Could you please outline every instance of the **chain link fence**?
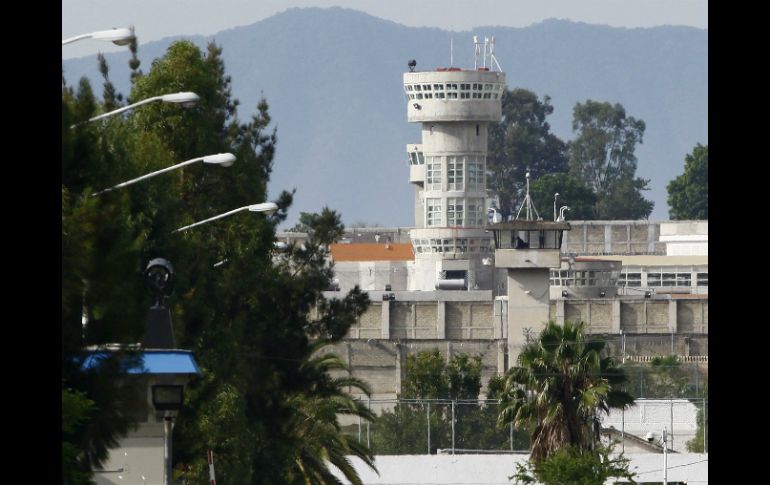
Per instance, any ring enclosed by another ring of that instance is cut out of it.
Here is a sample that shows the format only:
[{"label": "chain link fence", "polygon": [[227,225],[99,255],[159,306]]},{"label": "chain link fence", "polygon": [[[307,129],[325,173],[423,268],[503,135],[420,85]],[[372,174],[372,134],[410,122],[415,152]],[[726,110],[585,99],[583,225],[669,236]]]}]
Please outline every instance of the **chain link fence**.
[{"label": "chain link fence", "polygon": [[[515,430],[510,424],[501,428],[496,424],[501,404],[495,400],[387,399],[366,400],[369,409],[381,410],[374,422],[361,421],[345,428],[347,432],[372,449],[378,455],[482,453],[529,453],[530,429]],[[656,451],[655,444],[647,444],[645,437],[648,432],[661,433],[665,427],[670,438],[669,448],[678,452],[707,451],[707,399],[702,398],[686,399],[638,399],[632,408],[621,411],[614,411],[603,419],[603,438],[618,442],[619,451]]]}]

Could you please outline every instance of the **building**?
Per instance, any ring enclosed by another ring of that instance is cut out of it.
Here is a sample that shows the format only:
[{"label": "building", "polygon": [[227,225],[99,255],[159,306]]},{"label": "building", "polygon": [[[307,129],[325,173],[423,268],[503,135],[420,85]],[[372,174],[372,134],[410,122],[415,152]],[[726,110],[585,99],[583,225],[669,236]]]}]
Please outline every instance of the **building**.
[{"label": "building", "polygon": [[[374,399],[393,399],[399,394],[406,356],[438,347],[447,359],[460,352],[482,355],[483,380],[512,367],[519,349],[548,321],[583,320],[590,333],[603,335],[615,355],[632,360],[676,353],[681,359],[708,363],[708,221],[578,221],[521,219],[503,222],[487,219],[486,162],[488,125],[500,121],[505,74],[486,67],[494,65],[485,45],[484,67],[471,69],[447,68],[403,74],[407,121],[421,124],[421,139],[406,145],[410,184],[414,187],[414,226],[410,228],[354,228],[347,231],[344,239],[330,248],[337,280],[326,296],[332,298],[356,285],[369,293],[371,305],[334,351],[346,359],[354,375],[371,384]],[[282,233],[278,240],[288,243],[302,242],[303,234]]]}]

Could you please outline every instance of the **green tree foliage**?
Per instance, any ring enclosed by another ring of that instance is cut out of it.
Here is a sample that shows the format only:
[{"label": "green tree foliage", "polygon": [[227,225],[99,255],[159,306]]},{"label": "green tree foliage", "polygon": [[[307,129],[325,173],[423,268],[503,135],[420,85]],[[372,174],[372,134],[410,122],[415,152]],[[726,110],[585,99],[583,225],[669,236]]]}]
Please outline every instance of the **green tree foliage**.
[{"label": "green tree foliage", "polygon": [[622,409],[633,403],[633,397],[620,390],[625,378],[623,370],[617,367],[612,359],[601,355],[606,343],[602,341],[586,341],[584,324],[567,322],[562,326],[550,321],[536,340],[525,346],[518,358],[517,365],[507,371],[499,421],[501,425],[513,424],[517,430],[529,425],[533,431],[531,436],[532,460],[536,463],[552,455],[558,450],[570,445],[575,446],[580,450],[594,450],[600,438],[600,414],[609,412],[610,408]]},{"label": "green tree foliage", "polygon": [[670,218],[674,220],[681,220],[685,219],[698,220],[708,219],[708,145],[702,145],[698,143],[691,154],[686,155],[684,173],[671,181],[667,187]]},{"label": "green tree foliage", "polygon": [[565,217],[570,220],[588,220],[593,219],[593,212],[597,199],[596,195],[581,182],[566,172],[564,173],[546,174],[531,183],[531,195],[542,218],[548,220],[550,214],[549,209],[553,208],[554,194],[558,193],[556,212],[557,217],[560,208],[566,204],[570,209],[565,213]]},{"label": "green tree foliage", "polygon": [[[497,405],[479,402],[481,387],[481,359],[464,354],[453,356],[448,363],[437,349],[407,356],[405,364],[405,375],[400,396],[404,401],[399,402],[392,411],[386,411],[378,418],[373,434],[373,446],[378,454],[424,454],[428,449],[428,430],[430,430],[430,453],[435,453],[438,448],[452,448],[452,402],[454,401],[455,435],[455,449],[510,449],[510,432],[496,427]],[[487,395],[488,399],[496,399],[502,388],[502,380],[494,376],[489,382]],[[526,448],[526,433],[514,433],[514,446],[518,449]]]},{"label": "green tree foliage", "polygon": [[630,460],[621,453],[618,457],[612,455],[612,447],[597,446],[595,450],[584,450],[574,446],[568,446],[557,451],[552,455],[538,462],[529,462],[525,465],[517,464],[517,474],[510,478],[515,479],[515,483],[553,485],[604,485],[608,479],[629,479],[621,483],[636,483],[633,478],[637,475],[629,470]]},{"label": "green tree foliage", "polygon": [[[708,398],[704,401],[697,401],[697,404],[701,406],[698,410],[696,416],[697,429],[694,438],[690,440],[686,443],[687,451],[695,453],[708,453]],[[703,389],[705,396],[708,396],[708,385],[706,382]]]},{"label": "green tree foliage", "polygon": [[500,205],[499,209],[505,220],[516,213],[523,200],[526,184],[525,173],[530,169],[532,180],[537,179],[547,174],[565,172],[568,168],[567,148],[565,143],[551,133],[549,123],[545,120],[553,111],[549,96],[544,96],[541,102],[536,94],[525,89],[514,89],[504,91],[502,101],[502,122],[489,126],[489,150],[487,160],[487,167],[493,174],[488,180],[488,185],[499,198]]},{"label": "green tree foliage", "polygon": [[577,133],[576,137],[569,145],[570,157],[569,161],[570,173],[594,192],[598,198],[594,210],[594,219],[638,219],[648,217],[653,208],[654,203],[643,198],[641,191],[648,189],[649,180],[636,177],[637,159],[634,153],[637,144],[642,144],[645,122],[626,115],[623,105],[589,100],[584,103],[576,103],[573,113],[573,131]]},{"label": "green tree foliage", "polygon": [[693,376],[693,372],[698,370],[689,367],[683,366],[676,355],[662,357],[655,357],[649,364],[633,365],[627,365],[623,367],[627,378],[625,389],[636,398],[671,399],[696,397],[696,391]]},{"label": "green tree foliage", "polygon": [[[279,252],[274,249],[275,232],[293,198],[286,191],[275,200],[281,210],[275,215],[241,213],[185,232],[172,234],[174,228],[264,200],[276,142],[266,101],[261,100],[251,120],[239,121],[219,48],[212,43],[204,54],[192,42],[174,42],[144,75],[132,59],[132,101],[179,91],[192,91],[201,96],[199,106],[189,109],[163,103],[142,106],[127,116],[70,127],[107,107],[98,105],[85,80],[74,90],[64,87],[62,95],[62,329],[63,387],[72,388],[94,402],[96,411],[83,418],[78,430],[99,424],[110,432],[103,439],[83,431],[68,439],[76,445],[80,470],[90,471],[132,424],[132,407],[107,384],[126,385],[125,373],[130,353],[115,353],[93,372],[85,372],[71,356],[87,345],[140,342],[144,327],[144,314],[151,303],[141,275],[147,261],[158,256],[171,260],[177,273],[175,291],[170,300],[178,347],[193,350],[203,375],[186,387],[186,406],[176,421],[173,464],[192,483],[207,482],[206,449],[212,449],[217,457],[217,475],[221,481],[237,483],[330,483],[326,459],[340,466],[351,481],[356,478],[338,457],[353,453],[371,462],[367,450],[340,437],[335,412],[361,413],[346,397],[341,388],[356,385],[353,381],[329,380],[324,371],[336,368],[333,360],[313,361],[318,345],[339,341],[368,303],[368,296],[356,289],[338,300],[325,300],[322,294],[331,281],[332,270],[327,261],[328,247],[343,231],[339,215],[325,207],[310,223],[308,243]],[[197,164],[95,197],[88,197],[94,191],[182,161],[220,152],[232,152],[238,159],[229,169]],[[84,334],[80,320],[83,308],[89,319]],[[110,102],[121,103],[118,94],[108,96]],[[319,425],[308,429],[309,421]]]}]

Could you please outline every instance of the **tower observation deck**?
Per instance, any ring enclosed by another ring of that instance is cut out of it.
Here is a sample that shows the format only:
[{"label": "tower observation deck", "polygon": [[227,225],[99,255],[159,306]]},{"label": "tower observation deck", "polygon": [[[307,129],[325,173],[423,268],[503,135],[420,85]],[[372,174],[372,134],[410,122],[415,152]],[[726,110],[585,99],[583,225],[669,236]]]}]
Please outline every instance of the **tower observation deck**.
[{"label": "tower observation deck", "polygon": [[415,187],[415,227],[410,234],[415,253],[415,267],[409,285],[411,290],[462,289],[491,289],[493,284],[493,267],[490,263],[494,251],[491,234],[486,230],[487,216],[486,164],[489,123],[500,122],[502,110],[501,100],[505,85],[505,74],[485,68],[466,70],[455,68],[439,68],[433,71],[408,72],[403,75],[408,122],[421,123],[421,143],[406,144],[410,166],[410,181]]}]

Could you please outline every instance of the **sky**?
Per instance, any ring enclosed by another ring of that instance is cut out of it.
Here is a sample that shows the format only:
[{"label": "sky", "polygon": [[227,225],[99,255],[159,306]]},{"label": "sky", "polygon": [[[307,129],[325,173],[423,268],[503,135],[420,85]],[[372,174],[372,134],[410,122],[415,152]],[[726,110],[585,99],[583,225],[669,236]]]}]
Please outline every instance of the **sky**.
[{"label": "sky", "polygon": [[[419,27],[426,26],[458,31],[466,31],[478,26],[525,27],[549,18],[556,18],[589,23],[631,28],[665,25],[678,25],[708,28],[708,0],[385,0],[116,0],[62,0],[62,39],[115,27],[134,26],[140,44],[176,35],[210,35],[233,27],[249,25],[292,7],[325,7],[338,6],[358,10],[408,26]],[[86,39],[62,47],[62,58],[79,57],[120,50],[118,46],[102,41]]]}]

